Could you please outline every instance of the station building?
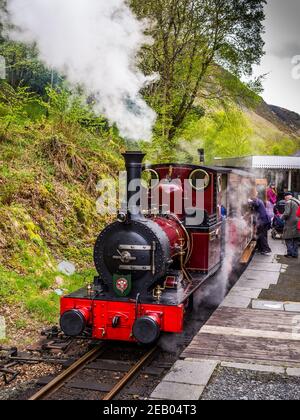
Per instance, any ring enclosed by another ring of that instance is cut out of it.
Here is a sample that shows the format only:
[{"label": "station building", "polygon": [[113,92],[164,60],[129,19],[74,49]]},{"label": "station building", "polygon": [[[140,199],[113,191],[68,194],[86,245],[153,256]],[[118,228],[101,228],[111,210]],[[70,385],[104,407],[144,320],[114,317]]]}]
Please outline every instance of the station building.
[{"label": "station building", "polygon": [[216,158],[214,162],[216,166],[221,166],[244,169],[255,173],[257,180],[265,181],[268,185],[273,181],[276,185],[278,190],[279,196],[283,196],[284,192],[288,191],[292,191],[295,193],[295,197],[300,198],[300,150],[293,156],[251,156],[231,158],[226,158],[222,159]]}]

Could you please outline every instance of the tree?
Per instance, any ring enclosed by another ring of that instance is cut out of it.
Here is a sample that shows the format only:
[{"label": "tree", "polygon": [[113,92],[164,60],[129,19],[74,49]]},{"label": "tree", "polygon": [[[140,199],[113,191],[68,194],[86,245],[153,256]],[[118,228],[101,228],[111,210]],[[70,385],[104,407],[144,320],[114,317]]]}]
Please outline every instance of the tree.
[{"label": "tree", "polygon": [[250,121],[244,113],[237,107],[232,104],[226,109],[213,110],[213,112],[209,112],[205,117],[200,120],[195,120],[189,124],[183,131],[184,142],[180,143],[177,148],[177,155],[181,161],[188,161],[192,163],[198,163],[199,159],[195,151],[199,148],[205,148],[206,162],[210,164],[215,157],[245,156],[256,152],[255,133]]},{"label": "tree", "polygon": [[189,114],[194,111],[198,98],[218,97],[222,95],[222,89],[227,74],[234,75],[238,78],[242,75],[251,76],[253,64],[258,64],[263,54],[264,43],[262,38],[265,0],[149,0],[145,1],[131,0],[131,5],[136,14],[141,18],[146,18],[151,21],[148,33],[154,40],[154,44],[143,48],[141,60],[141,66],[144,72],[158,72],[161,76],[160,80],[148,89],[145,93],[150,104],[158,113],[158,123],[156,127],[156,134],[164,140],[171,147],[175,136]]},{"label": "tree", "polygon": [[60,82],[61,78],[57,73],[47,69],[39,59],[38,51],[35,45],[28,45],[18,42],[14,42],[6,39],[3,33],[7,13],[6,8],[6,0],[0,0],[0,55],[4,57],[6,62],[6,66],[7,80],[13,88],[17,89],[20,86],[27,86],[33,92],[44,95],[46,86],[50,83],[53,87]]},{"label": "tree", "polygon": [[1,44],[4,40],[2,33],[3,31],[3,16],[5,15],[6,11],[6,0],[0,0],[0,42]]},{"label": "tree", "polygon": [[0,41],[0,55],[4,57],[6,61],[7,76],[7,80],[11,85],[12,87],[16,88],[20,86],[28,86],[31,91],[43,95],[46,93],[45,89],[48,84],[55,86],[61,82],[62,78],[55,72],[53,72],[45,67],[38,57],[38,53],[34,45],[29,46],[18,42],[8,41]]}]

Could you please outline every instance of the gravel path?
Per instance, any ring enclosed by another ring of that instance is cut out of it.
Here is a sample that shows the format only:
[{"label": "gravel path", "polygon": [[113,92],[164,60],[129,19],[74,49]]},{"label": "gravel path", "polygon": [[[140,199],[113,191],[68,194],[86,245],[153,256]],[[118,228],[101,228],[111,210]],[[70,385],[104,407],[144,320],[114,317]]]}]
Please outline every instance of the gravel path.
[{"label": "gravel path", "polygon": [[213,376],[202,396],[202,400],[300,400],[300,378],[288,377],[288,376],[240,370],[229,368],[219,368]]}]

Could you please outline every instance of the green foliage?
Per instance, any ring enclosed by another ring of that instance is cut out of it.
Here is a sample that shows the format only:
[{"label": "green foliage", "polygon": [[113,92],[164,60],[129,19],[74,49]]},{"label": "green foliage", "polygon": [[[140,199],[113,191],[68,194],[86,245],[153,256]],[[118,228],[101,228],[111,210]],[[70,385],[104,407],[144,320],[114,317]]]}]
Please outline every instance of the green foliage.
[{"label": "green foliage", "polygon": [[264,142],[261,147],[261,153],[264,154],[268,154],[278,156],[290,156],[294,154],[300,147],[300,140],[298,139],[293,139],[289,137],[283,135],[278,137],[274,140],[270,139]]},{"label": "green foliage", "polygon": [[[59,295],[54,291],[58,288],[63,289],[64,293],[70,293],[75,290],[88,284],[95,274],[94,270],[87,270],[69,277],[63,275],[52,270],[45,271],[42,273],[38,273],[22,275],[11,270],[7,270],[0,266],[0,303],[8,305],[16,305],[24,310],[22,319],[17,319],[15,325],[17,329],[24,329],[30,320],[29,316],[47,323],[56,323],[58,319]],[[62,283],[58,287],[56,282],[58,277]]]},{"label": "green foliage", "polygon": [[0,38],[0,54],[6,59],[7,76],[7,80],[10,85],[15,88],[22,86],[26,86],[32,92],[38,93],[40,95],[44,95],[47,85],[57,86],[63,79],[55,72],[46,68],[45,67],[38,58],[38,53],[34,45],[30,46],[18,42],[6,41],[2,41],[2,43]]},{"label": "green foliage", "polygon": [[215,113],[212,117],[212,122],[211,126],[206,127],[206,132],[204,135],[207,143],[213,145],[214,149],[211,157],[218,156],[226,157],[235,156],[244,156],[251,153],[251,136],[253,132],[249,123],[240,111],[236,110],[230,110],[229,112],[223,111]]},{"label": "green foliage", "polygon": [[292,155],[299,148],[300,142],[298,138],[291,138],[285,135],[274,128],[270,129],[268,125],[261,127],[260,125],[258,133],[252,119],[240,109],[231,104],[225,110],[212,107],[209,111],[208,109],[205,117],[201,119],[191,119],[181,133],[181,138],[172,155],[176,160],[187,161],[197,163],[199,158],[195,152],[198,148],[205,148],[207,163],[211,163],[215,157],[221,157],[244,156],[256,154],[271,155]]},{"label": "green foliage", "polygon": [[[93,280],[93,245],[98,234],[110,218],[99,216],[96,211],[96,184],[100,178],[115,174],[122,165],[121,153],[125,144],[105,124],[105,120],[96,117],[82,99],[81,93],[72,93],[63,88],[55,89],[47,87],[45,91],[48,96],[42,97],[32,93],[25,87],[15,88],[4,82],[0,85],[0,134],[0,299],[1,304],[18,305],[24,312],[25,323],[28,316],[47,322],[57,322],[59,296],[55,292],[55,288],[62,288],[65,294],[72,291]],[[79,273],[69,278],[57,273],[57,263],[65,259],[74,262]],[[57,276],[64,278],[63,285],[56,286]],[[18,328],[22,329],[22,321]]]},{"label": "green foliage", "polygon": [[[144,92],[150,104],[156,111],[159,116],[155,132],[157,137],[163,139],[163,150],[168,148],[171,153],[174,147],[174,139],[186,121],[195,105],[196,99],[200,97],[204,99],[216,97],[221,101],[224,95],[249,93],[249,89],[236,79],[233,85],[233,78],[224,77],[224,69],[238,77],[242,75],[251,76],[253,64],[258,64],[263,54],[264,43],[262,38],[265,0],[230,0],[226,1],[214,0],[165,0],[161,1],[151,0],[145,2],[138,0],[131,0],[130,3],[138,17],[150,19],[152,24],[148,32],[154,40],[154,45],[145,47],[142,54],[141,66],[145,73],[156,72],[160,74],[160,80]],[[231,83],[230,90],[224,86],[226,81]]]},{"label": "green foliage", "polygon": [[32,121],[36,116],[38,111],[42,116],[43,114],[42,106],[40,99],[29,91],[28,87],[19,87],[14,89],[5,81],[0,81],[0,134],[6,134],[8,130],[11,126],[19,125],[24,127]]},{"label": "green foliage", "polygon": [[49,118],[58,122],[69,123],[73,124],[76,123],[86,128],[99,134],[107,132],[109,130],[109,126],[107,120],[101,116],[96,116],[92,109],[93,102],[91,97],[88,104],[85,96],[81,94],[80,90],[75,91],[71,91],[64,87],[54,88],[50,86],[45,87],[47,98],[43,105],[47,108]]},{"label": "green foliage", "polygon": [[253,131],[248,121],[241,111],[235,108],[226,111],[222,110],[211,113],[201,119],[195,119],[188,124],[182,134],[183,138],[179,143],[177,150],[179,150],[180,159],[190,161],[192,156],[196,163],[198,158],[194,151],[203,146],[206,152],[206,158],[208,162],[212,161],[214,157],[243,156],[251,153],[251,138]]}]

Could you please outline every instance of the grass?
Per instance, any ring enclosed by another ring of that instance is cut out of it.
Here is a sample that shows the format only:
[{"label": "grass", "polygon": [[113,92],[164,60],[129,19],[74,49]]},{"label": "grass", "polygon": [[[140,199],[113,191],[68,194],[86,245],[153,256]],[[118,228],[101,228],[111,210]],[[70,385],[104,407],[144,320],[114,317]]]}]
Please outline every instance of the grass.
[{"label": "grass", "polygon": [[[38,274],[34,273],[30,273],[26,275],[21,275],[15,272],[0,267],[0,303],[8,305],[12,308],[15,306],[23,308],[28,314],[37,320],[49,323],[56,323],[58,319],[59,297],[55,290],[62,289],[65,295],[92,282],[95,274],[93,269],[83,271],[72,276],[68,277],[58,272],[47,270]],[[24,319],[17,319],[15,324],[18,329],[23,328],[27,321],[25,316]],[[57,286],[57,278],[59,278],[60,283]]]},{"label": "grass", "polygon": [[[71,121],[46,119],[38,106],[31,106],[30,112],[39,114],[28,124],[11,124],[9,130],[5,130],[6,125],[0,120],[0,307],[9,307],[8,313],[16,333],[30,327],[32,321],[48,324],[56,323],[59,315],[59,297],[55,290],[60,289],[67,294],[93,281],[95,274],[93,263],[93,246],[97,236],[110,218],[97,215],[96,202],[97,197],[96,184],[102,177],[115,176],[123,164],[121,157],[124,145],[110,130],[104,133],[96,133]],[[68,260],[75,264],[77,272],[69,278],[58,272],[57,265],[63,260]]]}]

